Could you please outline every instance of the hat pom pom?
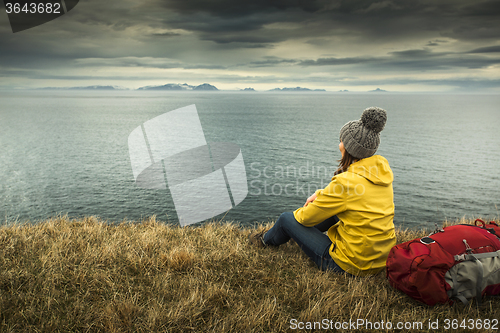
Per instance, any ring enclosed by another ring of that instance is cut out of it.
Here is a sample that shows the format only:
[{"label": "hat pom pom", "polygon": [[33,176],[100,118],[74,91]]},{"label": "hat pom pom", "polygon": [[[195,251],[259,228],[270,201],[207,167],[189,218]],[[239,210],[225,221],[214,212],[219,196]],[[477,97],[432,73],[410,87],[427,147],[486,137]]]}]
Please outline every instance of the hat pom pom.
[{"label": "hat pom pom", "polygon": [[361,121],[363,125],[368,129],[373,131],[377,133],[381,132],[384,128],[387,118],[386,111],[380,108],[376,107],[372,107],[365,109],[361,117]]}]

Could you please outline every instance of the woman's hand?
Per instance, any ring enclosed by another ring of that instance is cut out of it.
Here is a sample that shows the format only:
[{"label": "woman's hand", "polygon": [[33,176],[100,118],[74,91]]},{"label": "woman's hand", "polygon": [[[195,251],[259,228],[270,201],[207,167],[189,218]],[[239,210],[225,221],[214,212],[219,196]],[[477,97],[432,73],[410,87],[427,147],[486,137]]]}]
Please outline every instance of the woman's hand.
[{"label": "woman's hand", "polygon": [[314,201],[317,197],[316,193],[312,193],[314,194],[310,196],[305,203],[303,207],[306,207],[309,203]]}]

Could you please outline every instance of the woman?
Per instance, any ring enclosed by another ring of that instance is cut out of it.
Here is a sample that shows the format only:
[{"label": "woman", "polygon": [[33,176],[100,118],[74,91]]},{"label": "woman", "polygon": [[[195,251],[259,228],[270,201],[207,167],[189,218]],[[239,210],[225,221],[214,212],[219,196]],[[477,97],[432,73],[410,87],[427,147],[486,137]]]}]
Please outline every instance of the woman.
[{"label": "woman", "polygon": [[[252,233],[249,237],[251,243],[259,247],[270,246],[278,246],[293,238],[300,247],[317,265],[321,269],[361,276],[376,274],[384,269],[388,253],[396,243],[393,220],[394,210],[392,181],[394,176],[387,160],[379,155],[374,155],[380,143],[380,133],[384,128],[387,117],[385,109],[374,107],[364,110],[360,120],[352,121],[344,125],[340,131],[340,140],[339,149],[342,155],[339,166],[328,186],[316,192],[308,198],[304,206],[294,211],[283,213],[271,229],[266,232]],[[328,230],[327,235],[322,232]]]}]

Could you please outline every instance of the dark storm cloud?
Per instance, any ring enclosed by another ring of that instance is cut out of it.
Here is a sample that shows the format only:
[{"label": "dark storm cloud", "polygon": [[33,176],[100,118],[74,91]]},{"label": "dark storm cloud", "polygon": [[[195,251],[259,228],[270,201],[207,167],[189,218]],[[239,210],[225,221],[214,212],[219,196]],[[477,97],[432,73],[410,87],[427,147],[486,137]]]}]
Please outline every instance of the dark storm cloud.
[{"label": "dark storm cloud", "polygon": [[[500,57],[493,58],[491,57],[475,56],[457,52],[434,52],[424,49],[418,49],[414,50],[410,50],[389,52],[389,56],[379,57],[369,57],[321,58],[314,60],[304,60],[297,63],[302,66],[330,66],[353,65],[362,65],[365,70],[384,71],[398,71],[402,70],[411,71],[434,70],[451,68],[455,67],[460,68],[468,68],[472,69],[479,68],[484,68],[493,65],[500,64]],[[495,52],[496,48],[486,48],[483,52],[471,51],[465,53],[472,53]]]},{"label": "dark storm cloud", "polygon": [[[496,1],[476,1],[472,3],[468,0],[444,1],[426,1],[388,0],[380,1],[356,0],[238,0],[217,0],[213,1],[199,0],[172,0],[124,1],[113,3],[90,0],[78,6],[79,15],[72,15],[81,24],[97,26],[101,25],[119,32],[131,27],[172,28],[195,32],[200,39],[223,44],[238,43],[237,47],[259,47],[301,37],[337,36],[343,34],[347,37],[355,36],[361,41],[365,39],[388,40],[392,38],[414,36],[434,31],[442,35],[457,38],[497,38],[500,34],[500,26],[495,19],[500,15]],[[290,29],[275,28],[270,29],[266,26],[275,23],[291,23],[297,26]],[[179,37],[177,32],[154,32],[151,37]],[[75,37],[85,33],[72,29]],[[429,44],[434,46],[439,42],[433,41]]]},{"label": "dark storm cloud", "polygon": [[245,47],[245,43],[255,47],[258,43],[261,47],[265,44],[271,44],[281,42],[287,40],[292,37],[297,37],[296,33],[280,29],[264,29],[265,25],[278,22],[300,22],[306,14],[296,11],[292,13],[275,12],[273,13],[265,12],[252,14],[248,13],[242,16],[219,16],[204,12],[196,12],[178,15],[164,19],[165,27],[184,30],[197,33],[200,39],[223,44],[232,43],[240,43],[239,47]]},{"label": "dark storm cloud", "polygon": [[238,66],[246,66],[254,68],[263,67],[277,67],[284,66],[291,67],[295,66],[306,67],[330,67],[334,68],[339,67],[345,70],[354,69],[363,72],[383,72],[385,73],[416,72],[451,69],[456,68],[472,69],[485,68],[490,66],[500,64],[500,57],[486,57],[470,55],[463,53],[444,52],[434,53],[427,50],[405,50],[407,51],[390,52],[388,56],[374,57],[351,57],[337,58],[333,57],[304,60],[284,59],[273,57],[260,61],[251,62],[248,64],[241,64]]},{"label": "dark storm cloud", "polygon": [[473,1],[467,2],[467,4],[460,8],[460,14],[470,16],[496,17],[500,16],[500,7],[498,1],[494,0],[487,1]]},{"label": "dark storm cloud", "polygon": [[[276,43],[285,40],[283,37],[279,38],[268,36],[258,36],[251,34],[247,34],[241,33],[237,34],[231,33],[227,33],[223,34],[218,34],[218,36],[215,36],[204,34],[199,38],[202,40],[207,40],[222,44],[233,43],[239,43],[250,44],[251,47],[256,48],[264,47],[268,47],[267,43]],[[247,45],[244,46],[247,47]]]},{"label": "dark storm cloud", "polygon": [[99,58],[75,59],[75,67],[85,67],[89,66],[96,67],[121,67],[119,68],[128,67],[154,68],[161,69],[171,69],[175,68],[182,69],[226,69],[228,66],[205,64],[184,64],[180,62],[174,62],[167,59],[146,57],[146,58],[127,57],[125,58]]},{"label": "dark storm cloud", "polygon": [[168,19],[164,22],[169,26],[190,31],[197,31],[214,34],[228,32],[232,32],[234,33],[259,29],[265,24],[275,19],[272,17],[266,17],[263,15],[247,15],[243,17],[223,17],[215,16],[202,12],[196,12],[180,16],[176,16]]},{"label": "dark storm cloud", "polygon": [[[15,35],[5,21],[0,27],[0,76],[11,77],[91,80],[95,67],[99,70],[126,68],[127,72],[119,78],[108,73],[97,78],[130,79],[146,79],[155,77],[151,70],[188,69],[190,73],[208,73],[197,69],[216,70],[228,70],[228,76],[213,76],[225,82],[231,78],[236,81],[274,82],[334,82],[321,77],[303,76],[306,72],[315,70],[334,73],[338,70],[354,77],[369,73],[412,74],[418,72],[446,71],[451,75],[469,73],[480,76],[483,71],[472,70],[500,64],[500,7],[498,1],[442,0],[430,1],[384,0],[380,1],[352,0],[126,0],[115,2],[96,0],[83,1],[70,13],[47,24]],[[444,81],[409,81],[399,84],[452,84]],[[475,86],[487,86],[498,81],[480,81]],[[257,73],[253,78],[242,76],[244,71]],[[364,81],[354,78],[349,78],[350,86]],[[140,77],[141,68],[148,69],[147,73]],[[84,76],[75,75],[74,69],[82,72]],[[274,69],[281,75],[270,76]],[[231,69],[242,70],[235,74],[230,73]],[[459,82],[455,86],[466,85]]]},{"label": "dark storm cloud", "polygon": [[343,65],[362,64],[366,64],[375,62],[379,62],[382,60],[380,59],[365,57],[358,57],[336,58],[321,58],[314,60],[305,60],[298,63],[302,66],[330,66]]},{"label": "dark storm cloud", "polygon": [[208,13],[214,16],[225,17],[242,17],[258,13],[283,11],[297,8],[306,12],[315,12],[324,8],[328,1],[318,0],[242,0],[238,1],[230,0],[217,0],[213,1],[199,0],[169,0],[158,2],[164,7],[177,12],[185,14],[191,14],[197,12],[203,12]]},{"label": "dark storm cloud", "polygon": [[390,65],[396,67],[400,66],[417,69],[433,69],[459,67],[466,68],[483,68],[500,63],[500,57],[487,57],[479,55],[468,55],[468,53],[477,53],[496,52],[489,48],[484,48],[483,52],[474,51],[464,52],[433,52],[427,49],[410,50],[390,52],[389,54],[394,56],[390,61]]},{"label": "dark storm cloud", "polygon": [[181,34],[177,33],[169,32],[165,32],[167,33],[155,33],[151,34],[151,36],[160,37],[172,37],[181,36]]},{"label": "dark storm cloud", "polygon": [[447,40],[443,40],[438,39],[430,41],[425,45],[430,46],[439,46],[445,43],[449,43],[448,42]]},{"label": "dark storm cloud", "polygon": [[[388,39],[392,37],[417,35],[432,31],[438,32],[443,36],[452,37],[457,39],[496,38],[500,33],[500,26],[497,22],[499,11],[498,1],[477,1],[473,3],[467,0],[445,1],[425,1],[389,0],[376,2],[364,0],[317,1],[295,0],[243,0],[239,1],[229,0],[208,1],[202,0],[170,0],[158,2],[163,7],[178,14],[175,18],[168,18],[164,21],[166,25],[198,32],[204,40],[210,40],[223,43],[236,42],[247,42],[233,32],[253,32],[253,38],[246,37],[249,43],[253,43],[257,40],[262,43],[272,43],[300,36],[316,37],[322,35],[327,36],[348,28],[353,35],[364,35],[369,38],[375,36],[379,39]],[[284,22],[300,24],[299,29],[281,29],[279,36],[269,36],[265,24]]]},{"label": "dark storm cloud", "polygon": [[470,51],[467,53],[500,53],[500,45],[496,46],[483,47],[479,48]]},{"label": "dark storm cloud", "polygon": [[390,72],[411,71],[418,71],[443,70],[458,67],[472,69],[483,68],[500,63],[500,59],[453,59],[436,61],[434,60],[409,60],[403,61],[391,60],[388,58],[358,59],[360,58],[351,59],[347,58],[343,59],[331,58],[322,58],[324,59],[302,61],[300,65],[307,66],[330,66],[350,64],[356,64],[359,70],[374,72]]},{"label": "dark storm cloud", "polygon": [[1,38],[3,37],[0,33],[0,67],[7,67],[33,69],[40,68],[51,68],[66,65],[72,61],[76,55],[72,52],[59,52],[53,48],[45,46],[43,40],[30,39],[26,39],[27,42],[17,40],[12,36],[16,35],[7,35],[9,38]]},{"label": "dark storm cloud", "polygon": [[450,52],[433,52],[429,50],[425,49],[411,49],[409,50],[399,51],[395,51],[388,53],[393,55],[397,58],[431,58],[445,56],[450,54]]},{"label": "dark storm cloud", "polygon": [[254,61],[247,64],[241,64],[238,66],[243,66],[256,67],[254,68],[261,67],[273,67],[281,65],[294,65],[300,62],[298,60],[290,59],[283,59],[275,57],[265,57],[265,60],[259,61]]}]

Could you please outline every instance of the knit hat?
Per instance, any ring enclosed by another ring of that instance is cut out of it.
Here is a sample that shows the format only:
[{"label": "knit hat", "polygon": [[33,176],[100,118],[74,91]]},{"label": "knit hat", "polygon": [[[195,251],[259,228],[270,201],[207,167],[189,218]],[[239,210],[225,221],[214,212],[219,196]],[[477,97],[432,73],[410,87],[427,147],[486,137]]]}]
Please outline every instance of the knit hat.
[{"label": "knit hat", "polygon": [[386,110],[376,107],[371,107],[364,110],[360,120],[350,121],[343,126],[340,131],[340,139],[343,143],[346,150],[350,155],[358,159],[366,158],[372,156],[376,151],[380,143],[380,133],[384,128],[387,118]]}]

